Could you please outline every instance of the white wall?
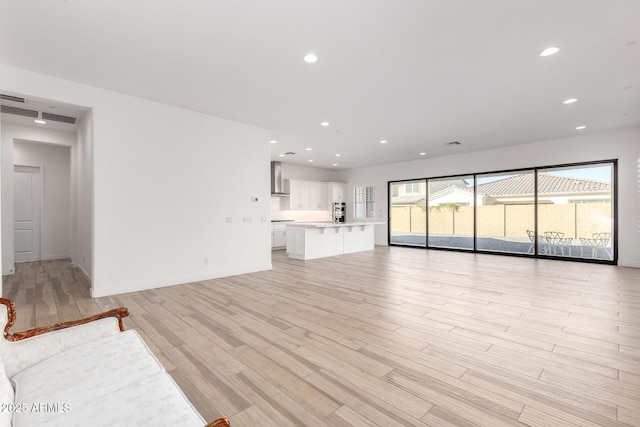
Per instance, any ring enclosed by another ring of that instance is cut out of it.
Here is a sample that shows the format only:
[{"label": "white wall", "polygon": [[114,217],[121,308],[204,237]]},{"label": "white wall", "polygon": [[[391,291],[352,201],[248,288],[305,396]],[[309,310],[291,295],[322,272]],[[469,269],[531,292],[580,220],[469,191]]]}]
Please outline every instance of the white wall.
[{"label": "white wall", "polygon": [[336,181],[337,171],[333,170],[309,167],[285,163],[282,163],[282,175],[283,179],[294,179],[312,181],[327,182]]},{"label": "white wall", "polygon": [[78,123],[77,138],[73,160],[72,175],[72,263],[75,267],[80,268],[88,279],[92,281],[93,224],[93,111],[87,111]]},{"label": "white wall", "polygon": [[[338,172],[338,180],[348,182],[347,220],[352,220],[353,192],[354,185],[376,185],[377,206],[376,220],[388,220],[387,181],[493,171],[561,164],[614,159],[618,159],[618,235],[619,265],[626,266],[640,267],[640,234],[636,232],[636,160],[640,152],[640,127],[622,130],[589,134],[569,138],[547,141],[492,150],[480,151],[449,156],[342,171]],[[376,226],[376,245],[387,245],[387,226]]]},{"label": "white wall", "polygon": [[71,253],[71,227],[70,204],[71,172],[71,147],[60,146],[28,142],[14,141],[14,164],[21,165],[42,167],[44,183],[43,211],[41,234],[41,260],[48,260],[69,258]]},{"label": "white wall", "polygon": [[[2,274],[13,274],[14,270],[13,231],[13,183],[14,141],[18,140],[44,142],[52,145],[52,150],[66,150],[67,158],[75,143],[75,135],[70,132],[21,125],[3,121],[0,130],[2,161],[1,165],[2,185]],[[66,229],[68,231],[70,218],[68,212],[60,212],[57,206],[45,206],[45,214],[49,218],[44,218],[43,241],[42,256],[51,259],[69,256],[70,237],[68,233],[61,233],[59,238],[55,237],[59,232],[54,224],[60,224],[66,216]],[[61,158],[49,164],[43,153],[37,154],[33,151],[40,144],[26,144],[22,143],[23,150],[17,153],[16,163],[32,163],[36,165],[45,166],[45,185],[50,184],[49,169],[58,179],[60,168],[69,168],[70,164],[60,166]],[[68,193],[58,194],[64,200],[65,208],[69,207]],[[59,187],[54,186],[54,191],[59,191]],[[27,146],[33,146],[30,151]],[[69,185],[68,178],[66,182]]]},{"label": "white wall", "polygon": [[88,107],[92,109],[93,204],[92,293],[94,297],[262,270],[271,268],[269,212],[270,195],[269,176],[270,147],[268,130],[104,90],[0,65],[0,87],[1,91]]}]

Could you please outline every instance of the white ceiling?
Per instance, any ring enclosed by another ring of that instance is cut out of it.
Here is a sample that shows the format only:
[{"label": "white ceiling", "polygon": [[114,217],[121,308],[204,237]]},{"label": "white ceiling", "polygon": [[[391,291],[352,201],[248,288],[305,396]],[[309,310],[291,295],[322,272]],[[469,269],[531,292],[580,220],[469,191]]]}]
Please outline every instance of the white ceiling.
[{"label": "white ceiling", "polygon": [[[0,62],[5,64],[269,128],[278,143],[271,146],[274,160],[328,168],[349,168],[421,158],[420,151],[428,157],[517,144],[640,125],[640,0],[299,0],[0,0]],[[561,49],[557,55],[541,58],[537,53],[553,44]],[[306,64],[301,58],[310,51],[320,57],[316,64]],[[574,105],[561,104],[568,97],[579,98]],[[282,158],[277,155],[288,150],[299,154]],[[461,146],[445,146],[445,142],[460,141]],[[582,131],[574,130],[579,124],[588,126]],[[326,119],[328,127],[319,126]]]}]

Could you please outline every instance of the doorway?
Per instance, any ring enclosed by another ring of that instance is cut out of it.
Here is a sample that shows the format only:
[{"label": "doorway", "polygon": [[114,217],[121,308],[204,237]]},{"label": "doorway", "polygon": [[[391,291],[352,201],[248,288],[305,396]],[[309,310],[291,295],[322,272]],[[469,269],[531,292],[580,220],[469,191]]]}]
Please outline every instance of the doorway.
[{"label": "doorway", "polygon": [[43,175],[41,167],[14,165],[14,258],[16,262],[31,261],[37,261],[41,259],[41,242],[42,194],[42,179]]}]

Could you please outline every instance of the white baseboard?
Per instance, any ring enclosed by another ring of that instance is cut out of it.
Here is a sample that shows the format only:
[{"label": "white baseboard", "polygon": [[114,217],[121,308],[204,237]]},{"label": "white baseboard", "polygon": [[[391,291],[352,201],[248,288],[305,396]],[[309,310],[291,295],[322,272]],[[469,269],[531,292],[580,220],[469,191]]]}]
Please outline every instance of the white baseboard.
[{"label": "white baseboard", "polygon": [[225,270],[217,271],[195,276],[191,276],[177,277],[160,281],[156,281],[143,283],[132,283],[115,286],[101,287],[97,289],[92,285],[91,292],[92,298],[96,298],[121,294],[165,287],[189,283],[239,275],[244,274],[270,270],[272,269],[272,264],[268,263],[239,269]]},{"label": "white baseboard", "polygon": [[640,268],[640,261],[634,260],[625,260],[619,259],[618,262],[618,266],[625,267]]},{"label": "white baseboard", "polygon": [[71,267],[78,270],[83,277],[87,280],[90,285],[92,284],[92,279],[80,265],[71,263]]},{"label": "white baseboard", "polygon": [[41,257],[41,261],[59,260],[70,259],[71,259],[70,255],[66,254],[67,255],[49,255],[43,256]]}]

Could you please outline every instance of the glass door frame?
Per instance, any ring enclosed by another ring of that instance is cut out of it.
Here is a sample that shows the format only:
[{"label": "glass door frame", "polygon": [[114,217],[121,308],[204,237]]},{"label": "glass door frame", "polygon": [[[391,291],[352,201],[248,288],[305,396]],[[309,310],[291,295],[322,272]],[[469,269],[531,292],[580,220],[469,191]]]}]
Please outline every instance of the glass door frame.
[{"label": "glass door frame", "polygon": [[[388,188],[388,216],[387,245],[394,246],[451,251],[470,253],[476,253],[533,258],[570,261],[603,264],[617,265],[618,255],[618,159],[608,159],[597,161],[581,162],[503,170],[467,173],[452,175],[396,180],[387,182]],[[552,256],[539,254],[538,181],[538,173],[552,169],[599,165],[610,164],[612,168],[611,195],[612,201],[612,259],[583,258],[564,256]],[[534,245],[532,254],[501,252],[477,249],[477,176],[528,172],[534,172],[534,230],[535,234]],[[464,176],[474,178],[473,194],[474,199],[473,220],[473,249],[464,249],[429,246],[429,181],[439,179],[449,179]],[[423,180],[427,183],[425,226],[426,233],[425,246],[411,245],[391,242],[392,228],[392,215],[391,190],[393,184],[413,182]]]}]

